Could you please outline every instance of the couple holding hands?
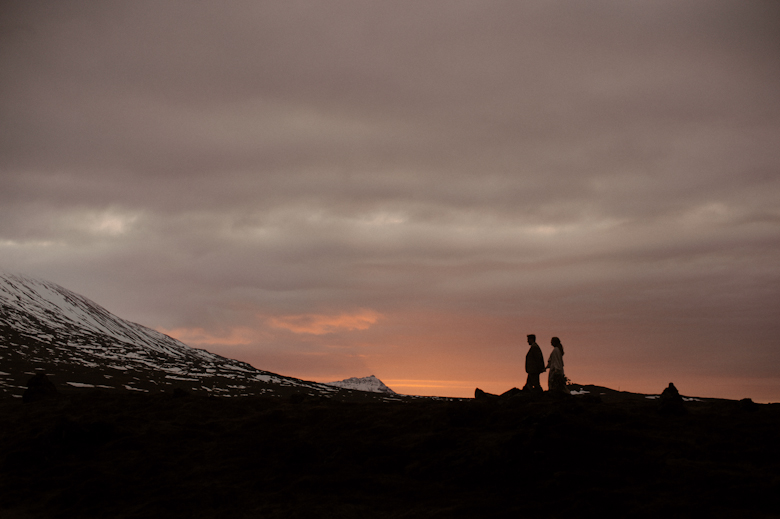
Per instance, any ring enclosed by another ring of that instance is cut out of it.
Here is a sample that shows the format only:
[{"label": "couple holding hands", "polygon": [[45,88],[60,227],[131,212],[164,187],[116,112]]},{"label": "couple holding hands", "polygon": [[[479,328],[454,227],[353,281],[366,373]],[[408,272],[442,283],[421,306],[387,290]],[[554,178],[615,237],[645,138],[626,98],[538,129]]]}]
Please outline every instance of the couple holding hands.
[{"label": "couple holding hands", "polygon": [[526,356],[526,371],[528,374],[527,382],[523,389],[525,391],[529,391],[534,390],[543,391],[539,378],[540,374],[549,369],[548,388],[549,391],[566,391],[566,381],[563,369],[563,347],[559,338],[554,336],[551,340],[553,350],[546,365],[540,348],[536,342],[536,336],[530,333],[527,337],[530,348]]}]

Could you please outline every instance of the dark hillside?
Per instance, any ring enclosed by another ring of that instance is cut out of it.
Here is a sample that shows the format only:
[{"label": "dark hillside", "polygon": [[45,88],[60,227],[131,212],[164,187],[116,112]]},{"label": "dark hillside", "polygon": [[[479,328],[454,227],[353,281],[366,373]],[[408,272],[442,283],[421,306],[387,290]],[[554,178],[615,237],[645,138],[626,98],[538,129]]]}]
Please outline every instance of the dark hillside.
[{"label": "dark hillside", "polygon": [[27,403],[12,398],[0,401],[0,517],[19,517],[272,517],[605,517],[779,517],[780,505],[780,446],[778,442],[780,406],[730,401],[687,402],[683,414],[660,414],[657,401],[631,399],[602,402],[596,397],[517,396],[505,399],[347,403],[330,399],[212,398],[182,393],[141,394],[108,390],[71,390],[57,398]]}]

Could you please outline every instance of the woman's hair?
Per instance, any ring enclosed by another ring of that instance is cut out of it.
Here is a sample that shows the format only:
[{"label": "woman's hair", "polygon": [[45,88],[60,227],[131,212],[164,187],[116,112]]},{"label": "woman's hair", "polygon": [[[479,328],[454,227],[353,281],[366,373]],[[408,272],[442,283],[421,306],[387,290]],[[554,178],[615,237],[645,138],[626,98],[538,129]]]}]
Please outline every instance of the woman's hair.
[{"label": "woman's hair", "polygon": [[559,338],[557,337],[552,337],[551,342],[552,346],[560,348],[562,355],[564,352],[564,350],[561,342]]}]

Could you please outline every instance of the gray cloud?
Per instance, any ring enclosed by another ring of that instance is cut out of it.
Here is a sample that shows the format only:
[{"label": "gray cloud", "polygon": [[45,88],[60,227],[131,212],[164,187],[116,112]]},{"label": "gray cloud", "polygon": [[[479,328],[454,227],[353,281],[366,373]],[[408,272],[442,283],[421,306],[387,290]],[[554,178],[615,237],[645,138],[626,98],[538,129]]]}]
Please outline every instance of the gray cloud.
[{"label": "gray cloud", "polygon": [[[571,345],[572,378],[605,383],[666,384],[670,375],[692,381],[740,376],[723,395],[755,387],[757,399],[779,398],[776,344],[780,210],[780,129],[777,2],[478,2],[474,1],[334,2],[233,2],[226,4],[179,2],[7,2],[3,5],[0,75],[0,267],[43,276],[88,295],[123,316],[167,330],[178,330],[205,346],[291,375],[326,379],[353,376],[360,365],[392,379],[465,377],[463,365],[496,384],[519,383],[506,362],[528,328],[560,336]],[[272,327],[272,317],[332,321],[368,309],[383,316],[365,330],[335,328],[321,336]],[[449,337],[451,360],[441,361],[440,337]],[[735,359],[728,354],[737,343],[743,352]]]}]

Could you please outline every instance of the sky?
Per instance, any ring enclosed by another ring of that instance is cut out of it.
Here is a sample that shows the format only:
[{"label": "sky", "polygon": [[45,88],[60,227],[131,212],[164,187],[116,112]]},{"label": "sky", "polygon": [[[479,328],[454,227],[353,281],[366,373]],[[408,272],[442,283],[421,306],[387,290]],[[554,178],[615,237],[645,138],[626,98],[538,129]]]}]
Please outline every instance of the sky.
[{"label": "sky", "polygon": [[534,333],[546,359],[553,335],[562,339],[566,375],[574,382],[658,395],[671,381],[685,395],[780,402],[780,3],[771,0],[571,1],[414,0],[240,1],[4,1],[0,5],[0,269],[56,282],[95,301],[117,315],[174,336],[184,342],[279,374],[323,382],[373,374],[399,393],[471,397],[476,387],[495,394],[525,384],[526,334]]}]

